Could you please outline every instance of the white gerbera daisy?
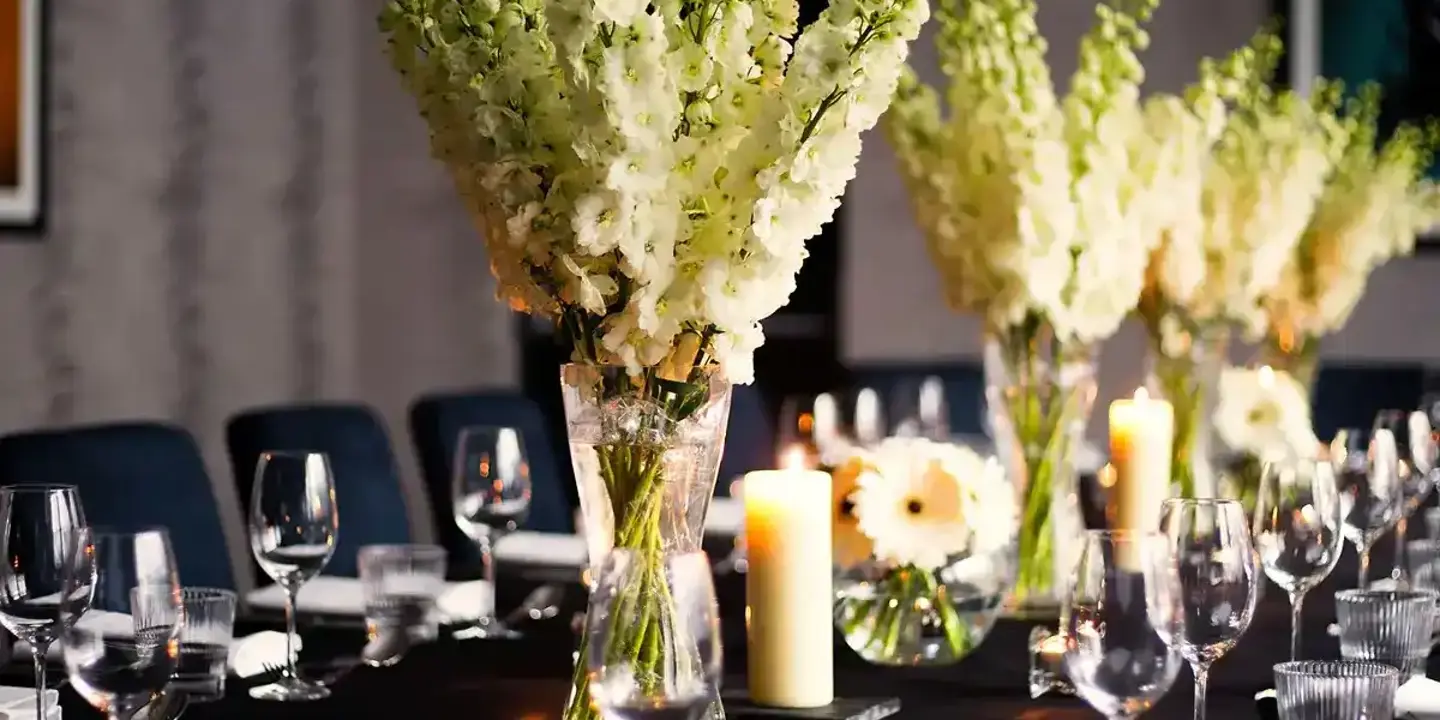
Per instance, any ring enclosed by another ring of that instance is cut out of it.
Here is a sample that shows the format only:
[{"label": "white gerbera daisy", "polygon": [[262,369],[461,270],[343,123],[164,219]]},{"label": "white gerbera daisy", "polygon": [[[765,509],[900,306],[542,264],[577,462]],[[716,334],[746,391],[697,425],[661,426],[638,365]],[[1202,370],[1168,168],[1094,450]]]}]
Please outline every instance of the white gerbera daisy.
[{"label": "white gerbera daisy", "polygon": [[873,552],[873,542],[859,529],[855,509],[855,495],[859,485],[859,478],[871,468],[863,456],[854,455],[847,461],[842,463],[831,473],[832,481],[832,552],[834,564],[842,569],[853,568],[870,558]]},{"label": "white gerbera daisy", "polygon": [[1313,431],[1307,392],[1297,380],[1287,373],[1266,366],[1257,369],[1228,367],[1223,370],[1219,385],[1219,397],[1214,419],[1216,429],[1221,439],[1229,448],[1261,458],[1278,453],[1296,453],[1302,456],[1313,455],[1320,445]]},{"label": "white gerbera daisy", "polygon": [[986,460],[968,448],[916,438],[891,438],[882,443],[870,457],[871,467],[859,477],[858,488],[852,496],[859,529],[873,541],[875,556],[880,560],[927,569],[942,567],[951,556],[973,548],[978,552],[1005,544],[1014,528],[1014,497],[1005,485],[998,463]]}]

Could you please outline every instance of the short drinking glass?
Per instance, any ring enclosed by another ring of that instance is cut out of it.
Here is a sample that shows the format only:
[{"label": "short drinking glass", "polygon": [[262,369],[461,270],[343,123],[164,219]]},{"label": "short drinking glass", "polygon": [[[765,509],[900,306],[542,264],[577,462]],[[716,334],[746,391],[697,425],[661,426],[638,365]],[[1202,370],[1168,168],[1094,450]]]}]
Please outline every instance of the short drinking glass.
[{"label": "short drinking glass", "polygon": [[1333,570],[1343,550],[1339,493],[1331,465],[1325,460],[1290,458],[1268,462],[1263,467],[1252,527],[1253,539],[1266,575],[1289,594],[1292,608],[1292,620],[1290,653],[1291,659],[1298,659],[1303,602],[1306,592],[1318,584]]},{"label": "short drinking glass", "polygon": [[284,701],[316,700],[329,696],[328,688],[300,678],[296,666],[296,597],[304,583],[318,574],[329,561],[334,551],[338,530],[334,480],[327,457],[318,452],[267,452],[261,454],[257,467],[249,518],[251,549],[262,569],[286,591],[287,664],[277,683],[251,688],[250,695],[258,699]]},{"label": "short drinking glass", "polygon": [[1370,548],[1400,517],[1404,497],[1398,476],[1398,450],[1395,438],[1389,429],[1378,428],[1368,434],[1356,429],[1341,429],[1330,443],[1329,454],[1340,487],[1344,534],[1355,546],[1359,555],[1359,588],[1368,583]]},{"label": "short drinking glass", "polygon": [[1232,648],[1249,626],[1256,606],[1261,579],[1257,576],[1256,557],[1243,507],[1237,500],[1197,499],[1168,499],[1162,507],[1161,528],[1173,543],[1182,591],[1185,630],[1177,641],[1195,676],[1194,719],[1203,720],[1209,667]]},{"label": "short drinking glass", "polygon": [[[718,608],[709,562],[703,552],[675,554],[656,558],[653,554],[617,548],[606,557],[598,575],[588,608],[588,654],[585,660],[591,676],[590,693],[604,720],[700,720],[716,701],[722,663]],[[634,602],[634,592],[653,583],[657,572],[663,574],[658,586],[669,588],[670,622],[655,622],[647,616],[652,604]],[[633,628],[648,621],[658,634],[657,645],[667,648],[665,662],[655,662],[626,647],[622,639],[634,636]]]},{"label": "short drinking glass", "polygon": [[503,626],[495,615],[495,574],[494,546],[505,534],[518,528],[529,512],[532,493],[528,460],[518,429],[506,427],[476,426],[461,430],[456,451],[452,492],[455,523],[476,544],[481,556],[483,575],[490,593],[490,602],[483,605],[474,625],[456,633],[457,638],[513,638],[518,634]]},{"label": "short drinking glass", "polygon": [[67,580],[60,607],[66,625],[61,636],[64,661],[71,684],[82,698],[113,720],[127,720],[161,693],[178,667],[179,637],[184,618],[178,575],[167,532],[161,528],[131,533],[95,531],[89,544],[77,550],[76,570]]},{"label": "short drinking glass", "polygon": [[1396,591],[1354,589],[1338,591],[1335,595],[1341,654],[1345,659],[1380,662],[1398,668],[1402,682],[1423,674],[1429,652],[1436,607],[1436,592],[1428,590],[1400,590]]},{"label": "short drinking glass", "polygon": [[236,594],[230,590],[215,588],[187,587],[180,590],[185,622],[179,634],[179,655],[178,664],[167,692],[174,689],[184,693],[191,702],[219,701],[224,695],[229,650],[233,640],[237,600]]},{"label": "short drinking glass", "polygon": [[1292,661],[1278,664],[1273,668],[1279,720],[1387,720],[1394,717],[1393,706],[1399,675],[1395,668],[1378,663],[1347,661]]},{"label": "short drinking glass", "polygon": [[1062,632],[1068,639],[1063,668],[1079,695],[1095,709],[1112,720],[1134,718],[1149,710],[1171,687],[1183,664],[1178,645],[1183,628],[1183,607],[1173,551],[1166,537],[1157,532],[1117,531],[1087,531],[1076,570],[1062,607]]},{"label": "short drinking glass", "polygon": [[434,640],[438,633],[438,622],[435,612],[436,601],[445,588],[446,552],[442,547],[431,545],[370,545],[359,549],[358,564],[364,602],[367,635],[374,638],[391,633],[404,633],[407,644]]}]

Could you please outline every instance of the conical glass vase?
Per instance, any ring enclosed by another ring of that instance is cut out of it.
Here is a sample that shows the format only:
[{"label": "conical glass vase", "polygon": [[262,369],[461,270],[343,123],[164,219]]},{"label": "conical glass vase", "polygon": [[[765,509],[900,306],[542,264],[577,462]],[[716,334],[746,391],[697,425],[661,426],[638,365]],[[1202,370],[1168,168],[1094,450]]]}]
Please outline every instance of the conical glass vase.
[{"label": "conical glass vase", "polygon": [[[675,588],[669,587],[663,559],[668,555],[701,550],[704,526],[723,449],[732,388],[708,370],[695,370],[682,380],[660,378],[653,370],[631,376],[624,367],[573,364],[562,367],[561,378],[569,442],[592,572],[613,548],[633,549],[654,571],[641,574],[632,601],[648,605],[647,622],[635,625],[631,637],[615,640],[616,651],[641,655],[635,683],[663,685],[667,669],[685,665],[675,654],[683,651],[663,641],[668,635],[658,630],[676,622]],[[574,675],[574,686],[564,714],[565,720],[598,720],[599,716],[590,699],[585,649],[582,645]],[[717,700],[704,717],[710,720],[725,717]]]},{"label": "conical glass vase", "polygon": [[1227,453],[1215,444],[1214,417],[1219,397],[1220,376],[1228,360],[1230,334],[1222,328],[1186,334],[1169,342],[1152,342],[1148,365],[1147,389],[1154,396],[1170,403],[1173,408],[1175,423],[1171,457],[1172,479],[1171,495],[1189,498],[1218,496],[1224,467],[1228,462]]}]

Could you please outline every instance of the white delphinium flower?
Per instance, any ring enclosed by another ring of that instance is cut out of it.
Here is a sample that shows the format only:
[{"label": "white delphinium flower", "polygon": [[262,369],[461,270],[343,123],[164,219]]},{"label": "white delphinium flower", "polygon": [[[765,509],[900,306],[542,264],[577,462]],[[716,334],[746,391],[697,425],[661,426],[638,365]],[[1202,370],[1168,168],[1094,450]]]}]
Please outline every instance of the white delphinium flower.
[{"label": "white delphinium flower", "polygon": [[718,364],[730,381],[749,382],[753,373],[752,354],[764,339],[759,323],[787,302],[806,253],[804,242],[829,220],[854,169],[861,137],[889,104],[908,46],[929,13],[924,0],[837,0],[795,40],[798,5],[794,0],[671,0],[649,4],[632,0],[391,0],[381,18],[392,58],[430,126],[432,151],[445,163],[487,243],[500,294],[513,308],[553,318],[574,342],[578,359],[593,363],[621,362],[634,371],[665,366],[687,377],[683,362]]},{"label": "white delphinium flower", "polygon": [[872,540],[877,559],[931,571],[944,565],[949,557],[968,551],[982,553],[1006,546],[1013,536],[1015,524],[1014,494],[997,462],[982,457],[969,448],[917,438],[889,438],[874,451],[851,497],[859,529]]},{"label": "white delphinium flower", "polygon": [[1290,374],[1267,367],[1256,368],[1228,367],[1222,371],[1219,386],[1219,396],[1214,418],[1215,428],[1221,440],[1232,450],[1248,454],[1262,461],[1278,455],[1285,456],[1308,457],[1315,454],[1319,446],[1312,424],[1307,390]]}]

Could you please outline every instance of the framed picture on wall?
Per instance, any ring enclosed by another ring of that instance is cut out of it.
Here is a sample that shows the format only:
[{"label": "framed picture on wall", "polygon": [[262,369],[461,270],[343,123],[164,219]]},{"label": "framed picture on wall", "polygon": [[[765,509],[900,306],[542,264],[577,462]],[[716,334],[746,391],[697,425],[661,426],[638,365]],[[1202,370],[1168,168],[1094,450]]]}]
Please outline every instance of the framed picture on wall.
[{"label": "framed picture on wall", "polygon": [[[1289,56],[1284,65],[1292,85],[1297,73],[1309,73],[1344,82],[1346,89],[1354,89],[1373,81],[1383,88],[1381,131],[1387,133],[1401,122],[1440,122],[1440,0],[1275,0],[1274,9],[1285,23]],[[1440,243],[1440,228],[1433,230],[1425,240],[1434,250]],[[1431,176],[1440,182],[1440,159],[1431,166]]]},{"label": "framed picture on wall", "polygon": [[43,219],[43,151],[42,112],[43,44],[42,0],[0,0],[0,227],[38,227]]}]

